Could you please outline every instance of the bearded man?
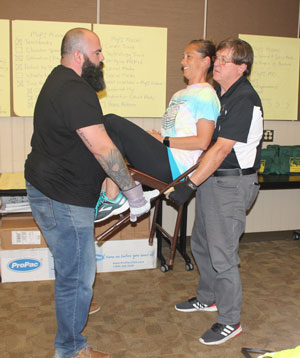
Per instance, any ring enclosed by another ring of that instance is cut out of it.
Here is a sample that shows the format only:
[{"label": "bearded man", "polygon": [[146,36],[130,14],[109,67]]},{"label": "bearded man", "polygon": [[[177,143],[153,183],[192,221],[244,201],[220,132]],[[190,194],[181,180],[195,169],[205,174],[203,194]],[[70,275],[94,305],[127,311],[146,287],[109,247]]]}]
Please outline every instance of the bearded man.
[{"label": "bearded man", "polygon": [[32,149],[25,163],[25,175],[28,195],[34,217],[41,230],[54,257],[55,271],[55,299],[57,323],[58,327],[55,340],[55,358],[108,358],[109,354],[94,350],[87,345],[86,339],[81,333],[86,324],[90,306],[96,269],[94,238],[94,210],[99,194],[102,181],[108,176],[121,188],[129,203],[131,214],[135,218],[149,211],[150,207],[149,199],[145,199],[141,185],[134,182],[119,151],[107,134],[103,124],[103,114],[96,92],[104,88],[102,69],[104,60],[100,40],[94,32],[81,28],[76,28],[67,32],[62,41],[61,52],[61,64],[53,69],[42,88],[37,100],[34,113],[34,130],[31,142]]}]

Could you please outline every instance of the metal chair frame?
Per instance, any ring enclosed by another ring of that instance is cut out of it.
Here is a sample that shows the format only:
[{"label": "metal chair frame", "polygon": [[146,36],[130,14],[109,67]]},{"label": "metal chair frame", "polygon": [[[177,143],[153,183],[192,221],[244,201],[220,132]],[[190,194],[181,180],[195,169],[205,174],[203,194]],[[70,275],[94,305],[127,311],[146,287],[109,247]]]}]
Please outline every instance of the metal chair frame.
[{"label": "metal chair frame", "polygon": [[[173,267],[177,243],[178,236],[181,225],[181,221],[184,213],[186,213],[186,208],[185,204],[178,206],[178,213],[173,234],[168,233],[161,225],[161,202],[165,193],[178,182],[186,179],[186,177],[198,167],[199,163],[197,163],[169,184],[157,179],[134,168],[128,167],[134,179],[138,181],[142,184],[153,189],[158,189],[161,194],[157,197],[152,199],[150,203],[155,203],[155,207],[150,231],[149,244],[152,245],[155,233],[161,234],[166,238],[167,238],[170,244],[170,254],[166,265],[162,265],[162,272],[167,271],[169,267]],[[130,218],[130,214],[129,213],[125,215],[117,222],[96,238],[96,241],[102,241],[106,239],[123,225],[128,222]],[[189,269],[193,269],[193,265],[186,258],[187,265],[189,265]]]}]

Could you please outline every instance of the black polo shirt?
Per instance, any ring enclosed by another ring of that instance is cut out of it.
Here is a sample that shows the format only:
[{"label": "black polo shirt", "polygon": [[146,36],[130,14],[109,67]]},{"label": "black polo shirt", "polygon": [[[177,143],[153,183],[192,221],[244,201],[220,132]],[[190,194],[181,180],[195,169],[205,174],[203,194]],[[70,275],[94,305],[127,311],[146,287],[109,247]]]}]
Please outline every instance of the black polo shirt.
[{"label": "black polo shirt", "polygon": [[263,128],[263,111],[261,101],[258,95],[246,77],[242,75],[221,97],[221,89],[218,85],[216,89],[221,105],[221,109],[213,136],[213,141],[215,141],[220,137],[236,141],[231,153],[226,157],[219,168],[222,169],[239,168],[244,169],[254,167],[257,171],[260,166],[260,155],[262,142]]},{"label": "black polo shirt", "polygon": [[60,65],[51,72],[42,88],[37,100],[34,113],[34,130],[31,142],[32,150],[25,163],[25,178],[42,193],[52,199],[64,203],[87,207],[94,207],[100,190],[101,182],[105,174],[93,155],[87,148],[75,131],[80,128],[102,123],[102,110],[96,93],[89,84],[71,69]]}]

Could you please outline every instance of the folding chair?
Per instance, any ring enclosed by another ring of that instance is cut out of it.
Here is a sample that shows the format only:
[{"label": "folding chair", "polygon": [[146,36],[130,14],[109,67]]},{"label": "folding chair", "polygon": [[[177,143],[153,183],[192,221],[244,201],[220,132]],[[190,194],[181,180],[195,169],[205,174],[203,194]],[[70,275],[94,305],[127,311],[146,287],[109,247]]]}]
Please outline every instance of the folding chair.
[{"label": "folding chair", "polygon": [[[158,256],[161,261],[161,271],[165,272],[173,266],[176,249],[177,248],[184,258],[186,262],[186,270],[192,270],[193,266],[190,259],[185,251],[186,239],[186,228],[187,204],[179,205],[177,217],[173,234],[170,234],[162,228],[162,206],[163,194],[167,192],[172,186],[188,176],[193,171],[198,167],[199,163],[197,163],[172,182],[168,184],[151,176],[131,167],[129,169],[134,179],[140,182],[141,184],[153,189],[158,189],[161,194],[157,197],[152,199],[151,202],[155,202],[155,207],[150,231],[149,244],[152,245],[155,233],[157,233],[158,243]],[[102,241],[106,239],[123,225],[128,222],[130,218],[130,214],[129,213],[119,219],[120,220],[96,238],[96,241]],[[161,243],[163,237],[170,243],[170,253],[167,265],[161,253]],[[179,230],[182,241],[178,247],[177,241]]]}]

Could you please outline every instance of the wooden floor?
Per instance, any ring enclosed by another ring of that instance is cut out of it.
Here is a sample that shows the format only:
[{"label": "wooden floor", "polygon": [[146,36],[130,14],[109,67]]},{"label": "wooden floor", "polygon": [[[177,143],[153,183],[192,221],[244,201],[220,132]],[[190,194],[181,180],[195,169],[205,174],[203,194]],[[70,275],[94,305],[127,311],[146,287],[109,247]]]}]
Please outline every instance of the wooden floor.
[{"label": "wooden floor", "polygon": [[[198,340],[202,333],[215,323],[216,313],[202,312],[188,313],[176,312],[173,304],[195,295],[195,289],[198,279],[198,270],[185,271],[185,264],[178,253],[173,270],[163,274],[160,269],[115,273],[97,274],[94,292],[95,298],[102,306],[102,310],[90,317],[84,333],[88,337],[88,341],[91,346],[111,353],[113,358],[242,358],[241,347],[248,347],[275,350],[292,348],[300,344],[300,242],[282,234],[268,236],[251,234],[242,238],[240,247],[241,265],[240,269],[243,285],[242,334],[220,346],[203,346]],[[25,283],[10,283],[0,284],[0,358],[52,358],[54,354],[53,342],[56,328],[53,294],[54,288],[54,281]]]}]

